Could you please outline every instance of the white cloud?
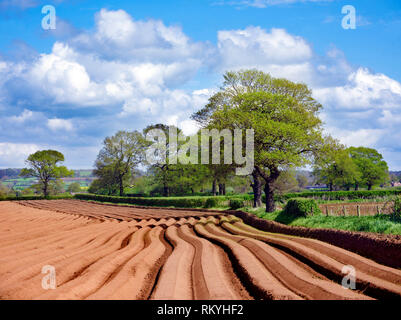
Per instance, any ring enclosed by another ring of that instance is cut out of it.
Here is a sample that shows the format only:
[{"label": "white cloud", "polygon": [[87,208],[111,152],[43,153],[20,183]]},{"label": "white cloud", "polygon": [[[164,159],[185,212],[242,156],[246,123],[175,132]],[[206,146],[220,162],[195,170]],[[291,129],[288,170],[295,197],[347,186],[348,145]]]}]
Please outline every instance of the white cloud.
[{"label": "white cloud", "polygon": [[339,139],[341,143],[347,146],[357,146],[372,147],[376,147],[377,142],[386,134],[386,131],[382,129],[362,129],[348,130],[336,128],[327,128],[328,133],[329,132],[338,139]]},{"label": "white cloud", "polygon": [[[0,122],[1,141],[26,141],[24,136],[35,137],[39,143],[46,142],[51,132],[51,139],[65,142],[65,131],[75,134],[85,142],[90,134],[92,142],[121,128],[126,129],[157,122],[172,122],[189,133],[196,128],[188,116],[205,105],[215,90],[202,88],[219,85],[211,80],[228,69],[258,68],[275,76],[306,83],[313,89],[314,96],[325,106],[323,116],[329,131],[347,145],[364,145],[387,148],[389,154],[394,154],[395,147],[401,150],[400,139],[394,132],[401,122],[401,84],[388,76],[350,65],[342,52],[333,46],[325,56],[318,56],[306,40],[283,29],[267,30],[253,26],[238,30],[220,30],[217,35],[218,41],[216,47],[206,42],[195,42],[188,37],[179,26],[168,26],[158,20],[136,20],[123,10],[112,11],[103,9],[96,15],[94,31],[84,31],[65,40],[55,42],[50,53],[39,54],[36,59],[14,62],[0,60],[0,110],[13,110],[14,116],[3,117]],[[74,120],[58,118],[56,107],[74,111]],[[298,1],[247,1],[259,6],[283,3],[293,3]],[[100,113],[106,118],[102,124],[108,128],[100,127],[97,123]],[[79,108],[84,108],[87,113],[79,119]],[[6,132],[15,129],[11,135]]]},{"label": "white cloud", "polygon": [[31,111],[27,109],[24,109],[20,116],[12,116],[8,118],[13,122],[22,123],[23,123],[27,120],[31,119],[33,116],[35,114]]},{"label": "white cloud", "polygon": [[103,58],[119,59],[127,61],[167,62],[176,61],[181,61],[187,59],[199,59],[203,60],[209,49],[209,45],[205,43],[197,43],[193,42],[184,34],[179,26],[166,26],[161,20],[136,21],[127,13],[123,10],[112,11],[103,9],[96,14],[96,27],[94,33],[84,33],[72,39],[71,43],[74,47],[96,53]]},{"label": "white cloud", "polygon": [[48,119],[47,126],[53,131],[63,130],[66,131],[72,131],[74,127],[73,126],[72,122],[69,120],[64,119],[60,119],[54,118],[56,119]]},{"label": "white cloud", "polygon": [[38,145],[34,144],[10,143],[4,142],[6,143],[0,143],[0,167],[7,167],[16,168],[24,166],[24,162],[27,157],[31,154],[39,150],[40,149]]},{"label": "white cloud", "polygon": [[292,65],[304,62],[312,57],[312,50],[306,41],[300,37],[291,35],[283,29],[272,29],[269,33],[259,27],[248,27],[242,30],[218,31],[218,48],[224,68],[228,68],[240,66],[246,66],[250,64],[261,67],[275,65]]},{"label": "white cloud", "polygon": [[315,96],[322,102],[335,106],[337,108],[345,108],[354,109],[359,108],[363,109],[372,108],[380,109],[395,108],[400,108],[401,104],[401,84],[398,82],[382,74],[373,74],[364,68],[359,68],[359,69],[351,73],[348,78],[348,82],[342,86],[316,89],[314,92]]}]

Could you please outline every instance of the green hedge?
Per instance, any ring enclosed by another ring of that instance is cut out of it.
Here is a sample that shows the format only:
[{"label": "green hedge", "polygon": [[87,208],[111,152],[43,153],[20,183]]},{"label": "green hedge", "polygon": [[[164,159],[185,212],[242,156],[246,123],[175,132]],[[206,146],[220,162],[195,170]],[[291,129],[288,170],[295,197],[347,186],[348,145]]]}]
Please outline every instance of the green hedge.
[{"label": "green hedge", "polygon": [[305,217],[309,215],[318,214],[316,213],[321,213],[321,212],[318,205],[317,204],[313,199],[296,198],[294,199],[289,199],[282,213],[294,216]]},{"label": "green hedge", "polygon": [[384,197],[394,195],[401,195],[401,190],[373,190],[369,191],[363,190],[365,191],[343,191],[321,192],[312,192],[294,193],[290,193],[283,195],[277,196],[275,200],[284,202],[285,201],[294,198],[316,198],[328,200],[336,200],[359,199],[371,199],[380,197]]},{"label": "green hedge", "polygon": [[74,197],[70,195],[57,195],[45,197],[43,196],[38,196],[30,195],[28,196],[11,196],[1,197],[0,195],[0,201],[10,201],[29,200],[45,200],[43,199],[50,200],[67,199],[71,199]]},{"label": "green hedge", "polygon": [[244,207],[244,201],[239,199],[231,199],[229,203],[230,209],[234,210]]},{"label": "green hedge", "polygon": [[228,197],[191,197],[179,198],[175,197],[163,198],[151,198],[129,197],[110,196],[90,194],[76,194],[73,198],[84,200],[92,200],[104,202],[117,203],[122,203],[145,206],[167,207],[192,208],[228,207],[229,201]]}]

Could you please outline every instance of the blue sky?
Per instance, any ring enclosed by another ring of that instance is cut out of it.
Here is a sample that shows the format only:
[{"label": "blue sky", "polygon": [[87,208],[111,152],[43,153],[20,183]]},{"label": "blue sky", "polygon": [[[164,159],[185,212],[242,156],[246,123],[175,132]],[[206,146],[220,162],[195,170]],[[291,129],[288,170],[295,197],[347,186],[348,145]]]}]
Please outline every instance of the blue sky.
[{"label": "blue sky", "polygon": [[[209,97],[219,86],[224,71],[245,68],[257,68],[277,76],[306,83],[312,88],[314,95],[324,106],[321,116],[325,123],[325,130],[347,145],[374,147],[381,151],[392,170],[401,170],[401,58],[401,2],[397,0],[376,1],[304,0],[234,0],[120,1],[116,2],[81,0],[42,1],[38,0],[0,0],[0,167],[22,167],[28,154],[43,148],[55,148],[65,153],[67,165],[73,168],[91,168],[104,138],[120,129],[131,130],[144,128],[147,124],[161,122],[178,125],[189,133],[196,128],[189,118],[190,114],[203,106]],[[54,5],[57,17],[56,30],[41,29],[42,7],[49,4]],[[341,22],[344,16],[340,11],[345,4],[356,8],[357,21],[356,30],[342,29]]]}]

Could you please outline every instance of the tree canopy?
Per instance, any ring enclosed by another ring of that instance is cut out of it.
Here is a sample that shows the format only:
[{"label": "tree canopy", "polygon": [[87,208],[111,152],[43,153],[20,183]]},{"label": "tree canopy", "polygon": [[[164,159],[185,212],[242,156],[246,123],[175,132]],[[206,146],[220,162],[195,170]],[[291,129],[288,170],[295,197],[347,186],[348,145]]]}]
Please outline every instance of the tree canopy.
[{"label": "tree canopy", "polygon": [[265,73],[254,70],[225,73],[225,80],[222,90],[211,98],[208,106],[207,106],[192,117],[204,125],[221,130],[226,129],[250,129],[254,130],[254,151],[255,171],[264,179],[266,198],[266,211],[270,212],[275,210],[273,183],[279,178],[281,169],[292,167],[298,167],[310,163],[313,154],[322,141],[321,132],[321,122],[317,115],[321,106],[311,97],[311,91],[303,84],[299,84],[283,79],[276,79]]},{"label": "tree canopy", "polygon": [[52,183],[56,188],[59,184],[59,179],[63,177],[73,176],[73,171],[68,170],[65,166],[57,165],[60,163],[65,161],[63,154],[57,151],[53,150],[45,150],[41,151],[38,151],[28,157],[26,161],[28,168],[22,169],[20,175],[26,177],[37,177],[39,181],[39,185],[45,197],[49,195],[49,188]]},{"label": "tree canopy", "polygon": [[146,141],[140,132],[136,131],[131,132],[125,131],[118,131],[115,135],[105,138],[103,142],[103,147],[100,151],[96,160],[94,174],[100,179],[96,184],[96,188],[107,188],[110,195],[113,194],[117,188],[121,197],[124,193],[124,188],[127,183],[129,178],[135,169],[144,159],[144,153],[146,146]]}]

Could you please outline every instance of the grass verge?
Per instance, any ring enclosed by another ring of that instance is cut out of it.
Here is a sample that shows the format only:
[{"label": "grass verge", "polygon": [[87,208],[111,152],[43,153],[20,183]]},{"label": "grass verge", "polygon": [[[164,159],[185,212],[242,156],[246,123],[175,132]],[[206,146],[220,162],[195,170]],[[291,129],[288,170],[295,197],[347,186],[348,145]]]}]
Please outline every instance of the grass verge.
[{"label": "grass verge", "polygon": [[285,214],[281,211],[276,211],[272,213],[266,213],[263,208],[241,208],[241,210],[252,213],[261,218],[278,222],[291,226],[299,226],[311,228],[322,228],[337,229],[351,231],[357,231],[379,233],[384,234],[401,235],[401,219],[392,219],[392,217],[388,215],[365,216],[361,217],[347,216],[330,216],[326,217],[325,215],[318,214],[306,217],[297,217]]}]

